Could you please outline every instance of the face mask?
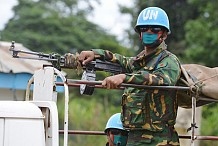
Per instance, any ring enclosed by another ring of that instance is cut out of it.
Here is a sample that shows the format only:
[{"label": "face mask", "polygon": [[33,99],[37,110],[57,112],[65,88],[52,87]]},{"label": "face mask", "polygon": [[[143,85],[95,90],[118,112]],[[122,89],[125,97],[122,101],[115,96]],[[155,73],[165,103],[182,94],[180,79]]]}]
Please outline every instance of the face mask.
[{"label": "face mask", "polygon": [[115,146],[126,146],[127,140],[127,136],[115,135],[114,136],[114,142],[113,142]]},{"label": "face mask", "polygon": [[142,42],[146,45],[148,45],[154,43],[158,38],[158,34],[153,34],[144,32],[142,35]]}]

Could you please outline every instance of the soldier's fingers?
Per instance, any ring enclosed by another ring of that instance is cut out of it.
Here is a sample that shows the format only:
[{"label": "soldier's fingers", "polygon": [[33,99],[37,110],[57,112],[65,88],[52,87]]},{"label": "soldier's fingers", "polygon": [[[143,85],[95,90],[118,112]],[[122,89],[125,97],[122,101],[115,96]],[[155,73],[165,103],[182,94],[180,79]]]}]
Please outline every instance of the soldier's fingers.
[{"label": "soldier's fingers", "polygon": [[102,86],[105,87],[106,87],[106,81],[104,79],[102,82]]},{"label": "soldier's fingers", "polygon": [[106,88],[108,89],[111,89],[110,83],[109,85],[108,83]]},{"label": "soldier's fingers", "polygon": [[82,64],[85,65],[91,61],[94,60],[90,57],[86,58],[85,60],[83,60]]}]

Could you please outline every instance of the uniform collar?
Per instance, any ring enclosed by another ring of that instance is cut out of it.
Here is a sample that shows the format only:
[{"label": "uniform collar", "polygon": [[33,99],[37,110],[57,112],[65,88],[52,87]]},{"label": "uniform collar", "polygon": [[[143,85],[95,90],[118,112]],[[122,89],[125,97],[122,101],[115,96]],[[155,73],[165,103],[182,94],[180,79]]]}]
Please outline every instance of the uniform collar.
[{"label": "uniform collar", "polygon": [[136,56],[136,60],[142,60],[146,59],[146,60],[154,57],[159,55],[162,51],[167,49],[167,47],[164,41],[157,47],[157,48],[153,50],[153,52],[147,55],[145,55],[144,50],[141,52]]}]

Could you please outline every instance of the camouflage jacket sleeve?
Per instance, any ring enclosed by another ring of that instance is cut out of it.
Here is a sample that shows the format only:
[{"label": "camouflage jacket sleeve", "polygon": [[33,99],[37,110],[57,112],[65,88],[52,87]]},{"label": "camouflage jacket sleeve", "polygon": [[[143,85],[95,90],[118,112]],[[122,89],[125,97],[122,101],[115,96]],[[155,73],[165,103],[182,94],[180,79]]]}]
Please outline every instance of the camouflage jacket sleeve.
[{"label": "camouflage jacket sleeve", "polygon": [[179,79],[181,73],[180,64],[177,58],[172,54],[170,54],[170,55],[166,57],[161,61],[158,63],[156,69],[152,70],[150,70],[145,67],[138,71],[134,73],[126,74],[126,77],[124,82],[134,84],[153,85],[170,85],[172,86],[176,84],[178,79]]},{"label": "camouflage jacket sleeve", "polygon": [[156,69],[152,70],[148,69],[146,66],[141,68],[140,70],[135,70],[133,65],[134,61],[134,57],[126,57],[119,54],[114,54],[111,52],[106,50],[98,49],[94,49],[95,57],[96,58],[98,58],[102,60],[107,60],[112,62],[116,62],[122,65],[122,66],[126,71],[126,77],[124,81],[126,83],[134,84],[153,85],[175,85],[180,75],[181,70],[180,69],[180,65],[178,59],[172,54],[171,54],[163,59],[162,61],[158,63]]},{"label": "camouflage jacket sleeve", "polygon": [[92,50],[95,54],[95,58],[97,58],[101,60],[103,60],[119,63],[124,69],[127,73],[132,73],[133,71],[132,67],[133,59],[135,57],[126,57],[122,55],[115,53],[114,54],[111,52],[107,50],[99,49],[92,49]]}]

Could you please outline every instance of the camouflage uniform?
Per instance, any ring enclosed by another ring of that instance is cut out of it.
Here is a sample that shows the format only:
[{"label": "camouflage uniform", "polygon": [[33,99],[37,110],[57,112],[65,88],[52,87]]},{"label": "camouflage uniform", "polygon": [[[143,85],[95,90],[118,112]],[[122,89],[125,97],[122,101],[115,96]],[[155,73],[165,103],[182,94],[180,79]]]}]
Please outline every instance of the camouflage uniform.
[{"label": "camouflage uniform", "polygon": [[[178,135],[174,128],[175,122],[176,120],[178,104],[177,105],[176,90],[162,90],[154,89],[156,90],[140,89],[128,87],[125,90],[123,95],[121,104],[122,106],[121,119],[125,128],[130,130],[129,134],[128,143],[127,145],[132,146],[140,146],[144,145],[149,146],[179,146],[179,140]],[[121,55],[112,53],[106,50],[106,51],[99,49],[94,49],[95,54],[95,58],[99,58],[105,60],[107,60],[121,64],[126,71],[126,77],[124,83],[148,85],[175,86],[180,76],[181,71],[179,62],[176,56],[166,50],[166,46],[164,42],[161,43],[153,53],[146,56],[142,53],[135,57],[125,57]]]}]

